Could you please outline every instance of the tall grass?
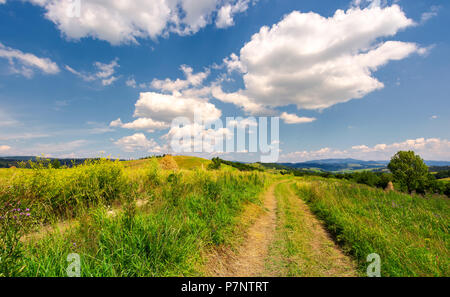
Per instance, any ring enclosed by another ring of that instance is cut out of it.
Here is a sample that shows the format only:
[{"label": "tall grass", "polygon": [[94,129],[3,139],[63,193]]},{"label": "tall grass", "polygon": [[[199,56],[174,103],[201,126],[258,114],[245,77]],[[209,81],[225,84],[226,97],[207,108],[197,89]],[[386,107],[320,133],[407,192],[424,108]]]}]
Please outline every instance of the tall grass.
[{"label": "tall grass", "polygon": [[319,217],[323,219],[340,244],[357,259],[362,272],[367,267],[366,258],[370,253],[378,253],[381,257],[382,265],[381,276],[450,276],[449,263],[450,256],[449,249],[449,225],[450,201],[443,197],[432,197],[412,196],[395,192],[389,192],[347,182],[331,180],[310,179],[297,183],[298,195],[309,203],[310,207]]},{"label": "tall grass", "polygon": [[[168,171],[160,169],[155,159],[150,159],[143,168],[126,171],[120,163],[104,160],[97,163],[88,163],[72,169],[59,170],[39,167],[15,180],[14,193],[35,205],[36,216],[51,216],[54,211],[61,217],[77,217],[79,221],[65,232],[54,232],[20,243],[21,254],[16,263],[21,269],[8,274],[16,276],[66,276],[67,258],[68,253],[77,253],[82,257],[82,276],[167,276],[200,275],[202,260],[202,252],[211,246],[226,243],[233,236],[238,216],[247,202],[259,203],[259,194],[266,186],[266,175],[259,173],[208,172],[204,170],[184,171]],[[120,201],[122,205],[112,215],[109,206],[113,201]],[[80,205],[89,205],[78,212],[74,211]],[[137,207],[137,201],[144,201],[144,207]],[[22,184],[16,185],[22,179]]]},{"label": "tall grass", "polygon": [[84,209],[101,204],[109,205],[115,200],[129,195],[132,188],[127,182],[120,162],[107,159],[89,161],[69,169],[56,169],[47,165],[48,161],[28,162],[30,169],[19,170],[8,183],[0,185],[0,202],[6,199],[24,203],[29,207],[34,209],[44,222],[54,221],[56,219],[76,217]]}]

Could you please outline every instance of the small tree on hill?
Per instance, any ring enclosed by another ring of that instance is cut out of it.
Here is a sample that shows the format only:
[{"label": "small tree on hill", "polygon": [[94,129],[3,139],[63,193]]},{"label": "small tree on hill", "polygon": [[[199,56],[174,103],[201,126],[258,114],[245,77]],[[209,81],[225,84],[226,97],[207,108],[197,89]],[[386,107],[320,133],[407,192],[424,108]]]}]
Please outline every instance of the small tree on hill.
[{"label": "small tree on hill", "polygon": [[51,162],[51,167],[55,169],[59,169],[61,168],[61,164],[59,160],[57,159],[53,159]]},{"label": "small tree on hill", "polygon": [[394,180],[399,183],[402,188],[406,190],[410,193],[418,189],[424,188],[424,186],[428,180],[429,171],[427,166],[419,155],[417,155],[412,151],[400,151],[393,156],[388,166],[389,170],[393,173]]},{"label": "small tree on hill", "polygon": [[212,159],[212,163],[209,164],[208,167],[209,170],[216,170],[220,169],[221,165],[222,162],[220,158],[217,157]]}]

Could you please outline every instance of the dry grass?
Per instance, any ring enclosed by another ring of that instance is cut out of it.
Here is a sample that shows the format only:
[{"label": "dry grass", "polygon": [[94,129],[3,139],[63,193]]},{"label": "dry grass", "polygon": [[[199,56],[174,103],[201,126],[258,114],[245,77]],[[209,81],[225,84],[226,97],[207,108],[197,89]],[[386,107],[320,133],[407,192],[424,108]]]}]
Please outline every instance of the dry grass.
[{"label": "dry grass", "polygon": [[169,155],[167,155],[160,160],[160,165],[161,169],[166,170],[178,170],[179,168],[179,167],[173,156]]}]

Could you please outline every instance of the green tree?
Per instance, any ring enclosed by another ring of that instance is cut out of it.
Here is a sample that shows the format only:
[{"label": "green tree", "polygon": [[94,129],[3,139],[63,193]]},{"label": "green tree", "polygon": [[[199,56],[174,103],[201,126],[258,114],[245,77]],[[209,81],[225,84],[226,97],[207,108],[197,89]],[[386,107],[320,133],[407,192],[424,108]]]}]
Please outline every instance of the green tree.
[{"label": "green tree", "polygon": [[57,159],[53,159],[51,162],[51,167],[55,169],[59,169],[61,168],[61,164],[59,160]]},{"label": "green tree", "polygon": [[212,159],[212,163],[208,165],[208,169],[211,170],[216,170],[220,169],[222,162],[222,160],[221,159],[217,157]]},{"label": "green tree", "polygon": [[394,177],[394,181],[398,183],[402,188],[406,190],[410,193],[418,189],[424,188],[424,186],[428,181],[428,175],[429,171],[427,166],[419,155],[417,155],[412,151],[400,151],[393,156],[388,166]]}]

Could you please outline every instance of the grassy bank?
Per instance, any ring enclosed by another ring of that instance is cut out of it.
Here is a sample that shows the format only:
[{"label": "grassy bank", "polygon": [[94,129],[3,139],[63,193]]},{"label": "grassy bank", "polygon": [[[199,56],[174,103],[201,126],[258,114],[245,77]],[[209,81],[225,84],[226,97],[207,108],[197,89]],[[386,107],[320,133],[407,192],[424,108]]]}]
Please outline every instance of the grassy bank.
[{"label": "grassy bank", "polygon": [[413,196],[380,190],[347,182],[321,179],[307,179],[297,182],[296,186],[298,195],[307,202],[312,210],[326,223],[329,230],[335,235],[337,240],[346,251],[354,255],[362,272],[367,268],[366,257],[373,252],[381,256],[382,265],[381,270],[382,276],[450,276],[449,265],[450,254],[449,249],[449,221],[450,202],[448,198],[440,197],[429,197]]},{"label": "grassy bank", "polygon": [[[67,254],[74,253],[81,255],[82,276],[169,276],[198,275],[202,263],[202,250],[215,245],[223,244],[232,239],[238,217],[246,203],[259,203],[259,193],[266,187],[266,174],[196,170],[161,170],[157,161],[153,159],[147,161],[142,167],[127,171],[120,162],[105,160],[68,169],[55,169],[38,166],[13,179],[10,184],[2,186],[1,204],[7,206],[0,210],[7,219],[1,221],[0,231],[12,240],[0,241],[0,251],[2,258],[0,265],[0,275],[11,276],[66,276]],[[53,230],[40,236],[32,236],[26,240],[17,241],[17,237],[33,232],[33,227],[40,226],[46,222],[53,222],[57,219],[76,218],[64,232]],[[16,220],[12,211],[19,208],[18,204],[31,215]]]}]

